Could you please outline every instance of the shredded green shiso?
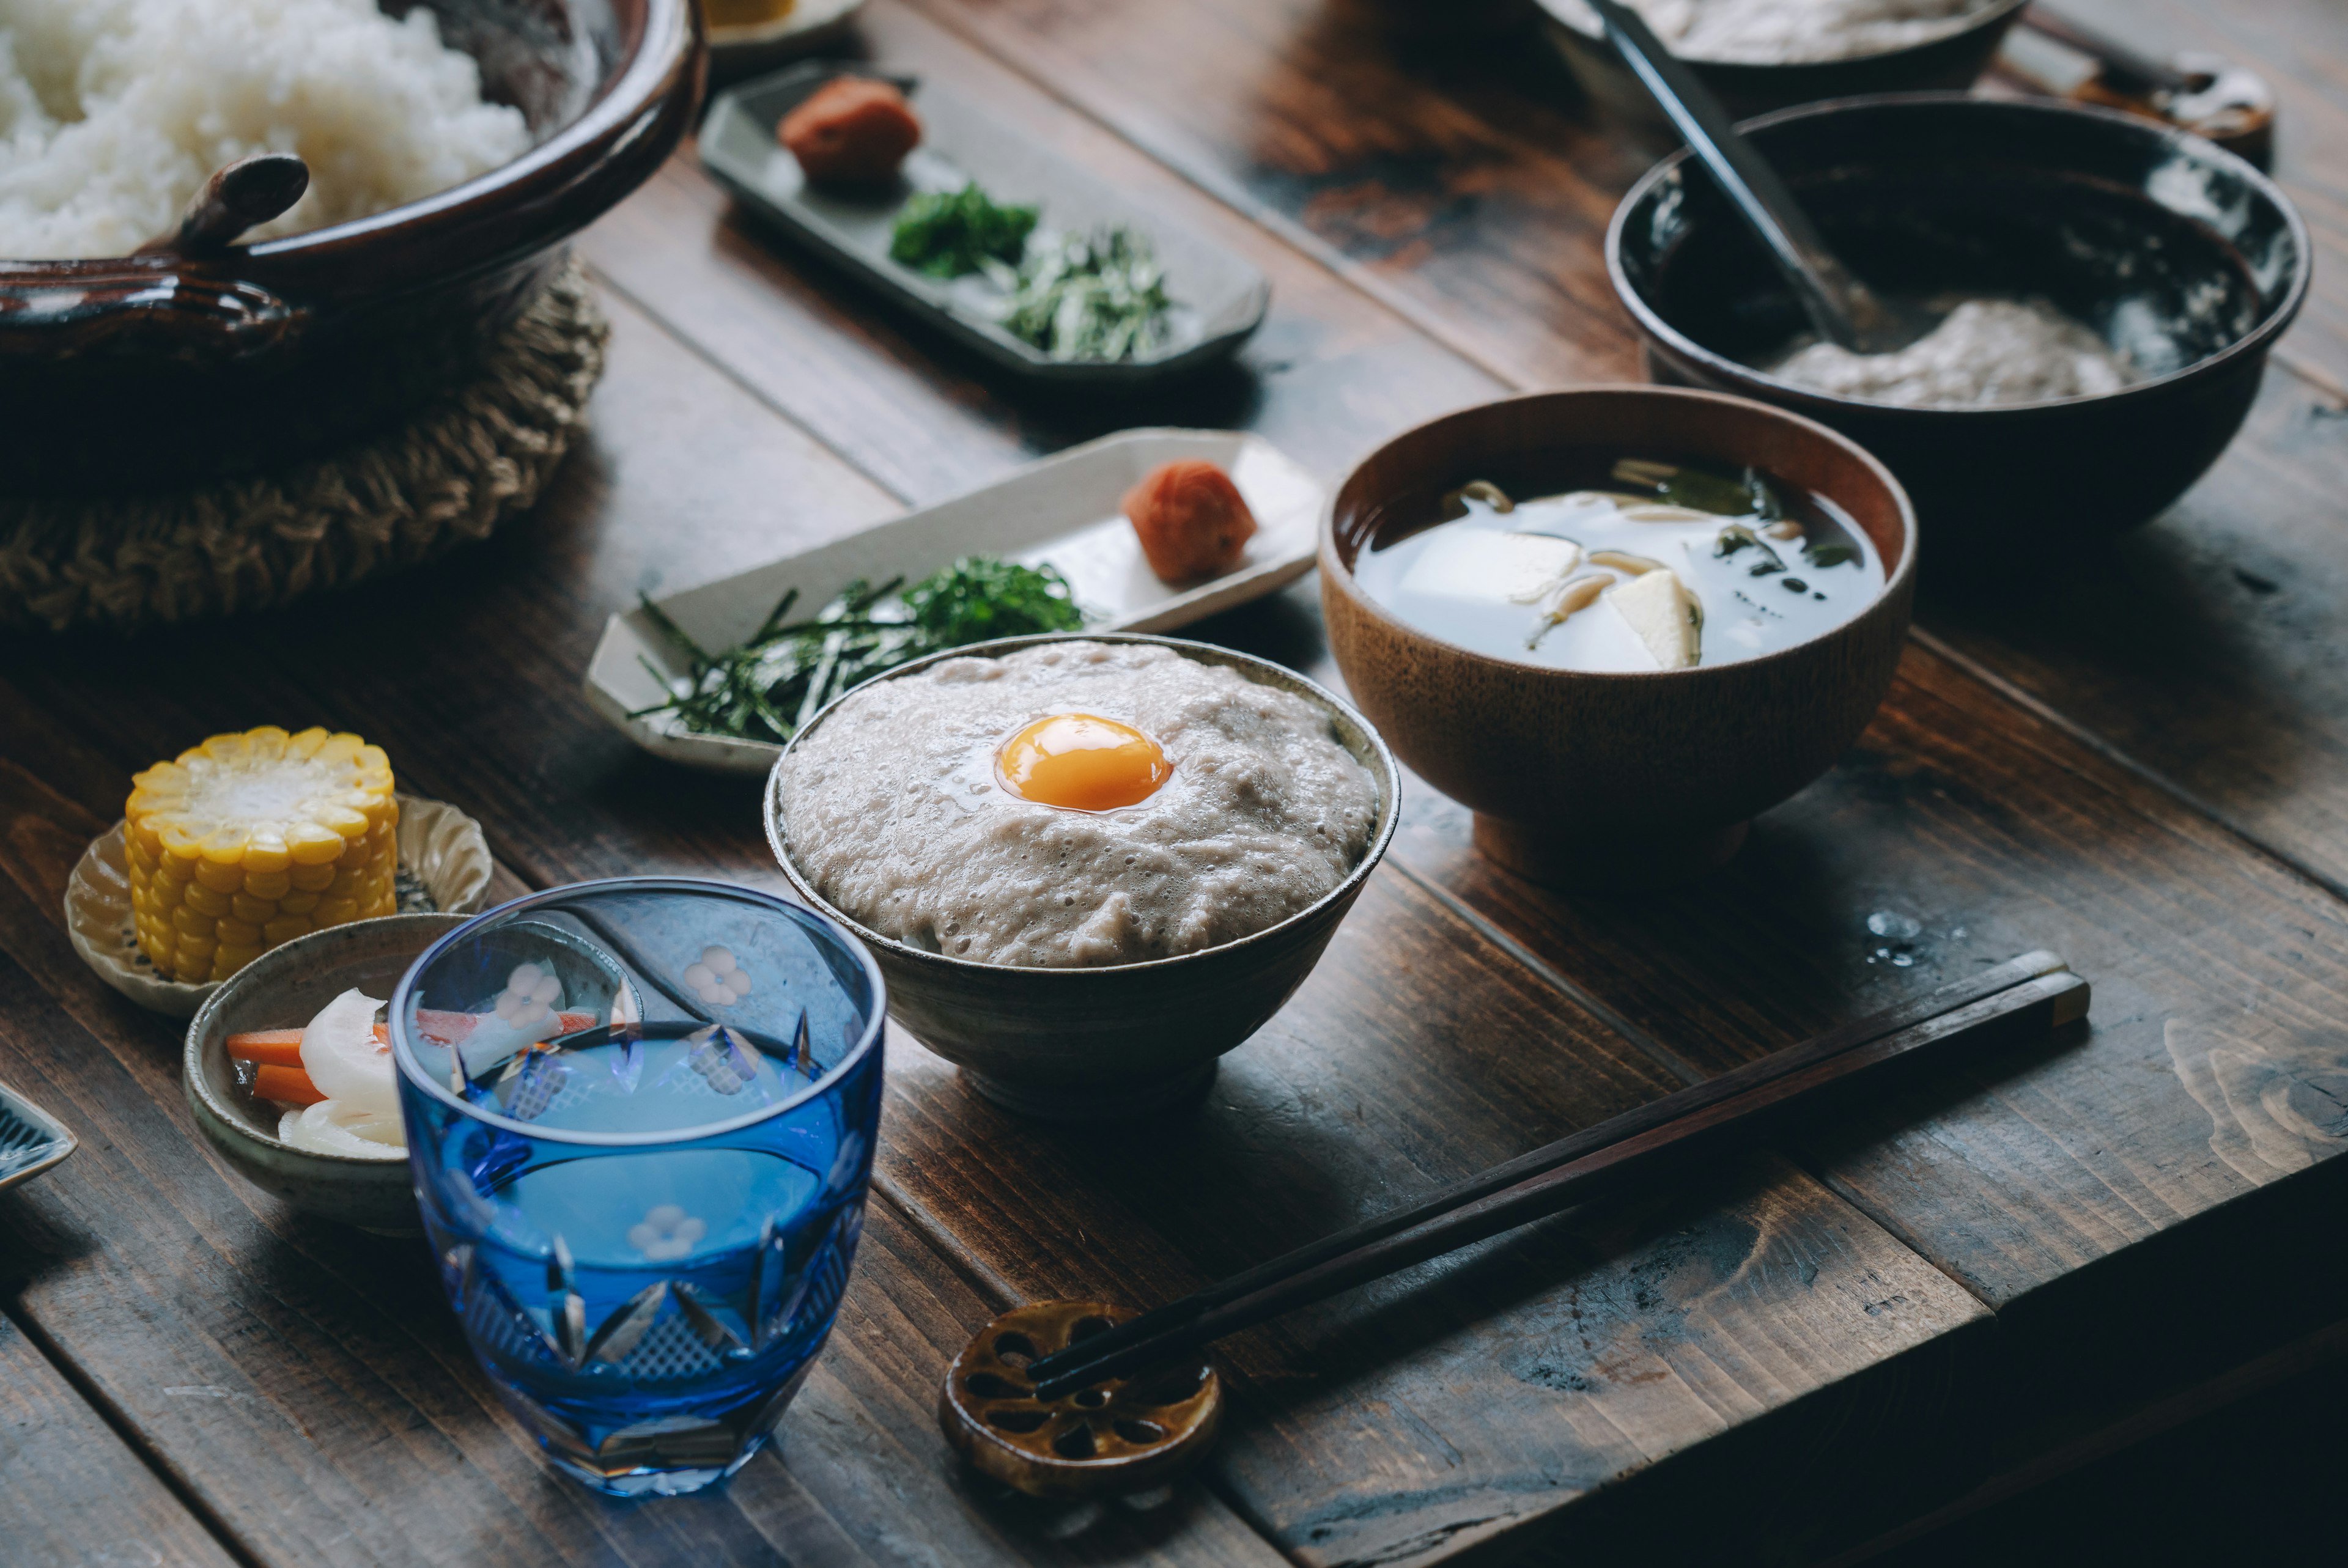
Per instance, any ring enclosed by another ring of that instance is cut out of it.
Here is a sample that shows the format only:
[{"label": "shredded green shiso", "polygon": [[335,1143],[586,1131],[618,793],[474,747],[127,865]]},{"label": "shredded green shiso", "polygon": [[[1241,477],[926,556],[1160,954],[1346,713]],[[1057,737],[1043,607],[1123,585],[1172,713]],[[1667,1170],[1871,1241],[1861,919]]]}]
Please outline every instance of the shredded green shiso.
[{"label": "shredded green shiso", "polygon": [[1036,569],[977,555],[965,558],[907,589],[901,576],[877,587],[862,580],[852,583],[808,620],[788,620],[799,592],[786,592],[754,636],[735,648],[711,655],[646,597],[640,597],[648,618],[689,661],[689,675],[679,682],[644,661],[671,698],[633,712],[631,718],[671,712],[694,733],[777,744],[788,743],[829,700],[865,680],[924,655],[1002,637],[1079,630],[1086,620],[1062,574],[1047,564]]},{"label": "shredded green shiso", "polygon": [[1001,320],[1005,329],[1056,361],[1115,362],[1137,358],[1163,345],[1170,335],[1167,319],[1172,304],[1163,272],[1148,241],[1121,224],[1084,235],[1059,235],[1035,248],[1014,278],[988,269],[1007,290]]},{"label": "shredded green shiso", "polygon": [[922,192],[911,197],[899,212],[892,232],[890,253],[892,260],[931,276],[949,280],[982,271],[989,261],[1014,266],[1019,262],[1040,215],[1036,207],[996,203],[973,180],[955,192]]}]

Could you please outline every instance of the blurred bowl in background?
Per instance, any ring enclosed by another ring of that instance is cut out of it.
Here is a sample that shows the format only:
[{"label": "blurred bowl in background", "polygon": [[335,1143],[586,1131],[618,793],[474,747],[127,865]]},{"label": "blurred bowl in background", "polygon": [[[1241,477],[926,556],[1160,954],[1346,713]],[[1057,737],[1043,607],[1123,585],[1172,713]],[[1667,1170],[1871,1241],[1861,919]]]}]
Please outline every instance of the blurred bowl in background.
[{"label": "blurred bowl in background", "polygon": [[[1986,0],[1950,32],[1905,47],[1832,60],[1765,64],[1690,58],[1687,63],[1733,115],[1742,118],[1824,99],[1890,92],[1969,88],[1987,69],[2029,0]],[[1613,54],[1593,11],[1577,0],[1539,0],[1547,36],[1581,87],[1605,112],[1667,137],[1673,134],[1649,93]]]},{"label": "blurred bowl in background", "polygon": [[2147,379],[2112,393],[2027,404],[1947,408],[1900,406],[1811,391],[1760,371],[1809,328],[1766,255],[1708,177],[1692,174],[1684,150],[1660,162],[1622,200],[1606,237],[1610,277],[1640,332],[1653,379],[1743,395],[1809,416],[1859,441],[1899,475],[1932,540],[1933,582],[2014,563],[1986,547],[2095,538],[2149,519],[2189,487],[2225,449],[2252,405],[2270,350],[2306,298],[2312,250],[2307,229],[2281,190],[2243,160],[2199,138],[2128,115],[2068,105],[1931,94],[1860,98],[1777,112],[1740,127],[1787,180],[1834,250],[1872,285],[1900,297],[1959,294],[2044,298],[2130,354]]}]

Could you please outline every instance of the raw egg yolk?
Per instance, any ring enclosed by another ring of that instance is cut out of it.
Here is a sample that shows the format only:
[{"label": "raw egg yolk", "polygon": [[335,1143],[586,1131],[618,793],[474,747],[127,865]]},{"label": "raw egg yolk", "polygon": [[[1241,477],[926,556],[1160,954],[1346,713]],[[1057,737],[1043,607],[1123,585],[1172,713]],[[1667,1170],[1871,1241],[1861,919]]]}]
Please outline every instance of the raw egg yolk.
[{"label": "raw egg yolk", "polygon": [[1021,799],[1058,807],[1097,812],[1135,804],[1159,791],[1172,771],[1159,743],[1141,732],[1116,721],[1086,713],[1065,713],[1035,721],[1011,737],[997,752],[998,771],[1004,787]]}]

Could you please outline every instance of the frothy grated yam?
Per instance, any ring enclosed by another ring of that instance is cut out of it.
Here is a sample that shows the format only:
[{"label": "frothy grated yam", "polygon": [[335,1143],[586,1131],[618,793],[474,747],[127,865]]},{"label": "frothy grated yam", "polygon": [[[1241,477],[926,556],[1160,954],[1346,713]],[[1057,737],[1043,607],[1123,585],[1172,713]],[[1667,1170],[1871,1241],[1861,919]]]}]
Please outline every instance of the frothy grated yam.
[{"label": "frothy grated yam", "polygon": [[518,109],[484,102],[476,61],[441,43],[432,12],[420,5],[396,21],[369,0],[9,0],[0,7],[0,254],[25,260],[118,256],[172,229],[186,203],[221,166],[259,151],[295,151],[311,166],[312,186],[294,209],[251,236],[271,238],[357,219],[438,192],[513,160],[530,147],[530,134]]},{"label": "frothy grated yam", "polygon": [[1860,354],[1829,343],[1814,342],[1782,359],[1769,372],[1787,382],[1838,395],[1911,407],[1962,407],[2013,405],[2115,392],[2143,379],[2131,361],[2086,327],[2044,302],[1979,299],[1960,302],[1931,333],[1894,354]]},{"label": "frothy grated yam", "polygon": [[[1336,739],[1327,712],[1307,700],[1159,646],[1069,641],[1021,650],[1000,659],[958,658],[865,688],[802,739],[783,767],[781,801],[793,863],[826,899],[870,928],[915,947],[983,962],[1032,967],[1086,967],[1141,961],[1200,950],[1264,930],[1309,907],[1342,882],[1365,854],[1379,810],[1375,779]],[[1172,767],[1168,782],[1140,804],[1098,814],[1064,809],[1012,797],[992,775],[995,747],[1034,719],[1062,711],[1106,714],[1154,738]]]}]

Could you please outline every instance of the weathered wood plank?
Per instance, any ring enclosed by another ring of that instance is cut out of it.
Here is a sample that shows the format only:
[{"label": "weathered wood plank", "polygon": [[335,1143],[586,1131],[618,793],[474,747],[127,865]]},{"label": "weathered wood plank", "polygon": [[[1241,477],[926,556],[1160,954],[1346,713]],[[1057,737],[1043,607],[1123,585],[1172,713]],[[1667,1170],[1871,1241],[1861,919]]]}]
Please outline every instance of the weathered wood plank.
[{"label": "weathered wood plank", "polygon": [[[1649,1550],[1670,1561],[1760,1539],[1816,1547],[1867,1512],[1902,1510],[1928,1474],[1957,1475],[1973,1456],[1964,1375],[1985,1360],[1987,1317],[1974,1301],[1781,1163],[1762,1156],[1674,1194],[1592,1207],[1290,1316],[1224,1344],[1245,1414],[1213,1462],[1228,1487],[1291,1553],[1314,1563],[1419,1562],[1510,1536],[1512,1551],[1564,1532],[1592,1544],[1576,1512],[1604,1485],[1649,1470],[1656,1494],[1692,1499],[1721,1482],[1708,1460],[1698,1481],[1669,1462],[1716,1444],[1745,1456],[1737,1485],[1779,1500],[1785,1512],[1764,1525],[1731,1508],[1642,1513]],[[1061,1130],[1009,1118],[966,1090],[948,1065],[922,1051],[902,1051],[891,1073],[890,1174],[1026,1295],[1159,1302],[1677,1085],[1664,1071],[1478,938],[1406,878],[1380,874],[1297,999],[1223,1066],[1203,1105],[1138,1139],[1119,1129]],[[1892,1430],[1941,1444],[1929,1457],[1879,1446]]]},{"label": "weathered wood plank", "polygon": [[[1397,845],[1396,859],[1456,895],[1630,1021],[1714,1069],[2027,947],[2054,947],[2097,985],[2093,1030],[2065,1049],[2015,1053],[1853,1114],[1807,1138],[1806,1164],[1997,1310],[2009,1353],[2053,1367],[2022,1391],[2042,1410],[2101,1394],[2154,1346],[2164,1376],[2230,1339],[2235,1359],[2294,1327],[2343,1283],[2328,1254],[2270,1246],[2339,1199],[2348,1138],[2333,1087],[2346,1062],[2337,1022],[2348,981],[2348,921],[2338,903],[2139,779],[2012,711],[1942,661],[1919,650],[1859,748],[1826,781],[1759,821],[1737,862],[1699,887],[1636,899],[1554,897],[1493,870],[1468,848],[1462,813],[1430,805]],[[2225,1269],[2255,1266],[2297,1283],[2218,1312]],[[2172,1344],[2182,1321],[2198,1324],[2193,1345]]]},{"label": "weathered wood plank", "polygon": [[227,1568],[232,1560],[198,1518],[180,1502],[9,1318],[0,1317],[0,1471],[8,1481],[0,1491],[0,1540],[10,1561],[74,1568],[130,1563],[182,1568]]},{"label": "weathered wood plank", "polygon": [[1591,122],[1560,64],[1535,37],[1444,37],[1388,26],[1378,7],[1354,0],[1220,0],[1138,10],[1107,0],[882,0],[869,26],[886,26],[897,4],[909,3],[1118,131],[1196,183],[1311,248],[1353,281],[1513,384],[1636,379],[1635,341],[1605,275],[1601,239],[1617,199],[1657,155]]},{"label": "weathered wood plank", "polygon": [[[1401,1286],[1305,1323],[1311,1338],[1275,1368],[1273,1416],[1302,1400],[1268,1450],[1225,1481],[1252,1516],[1322,1558],[1445,1551],[1528,1522],[1561,1519],[1602,1483],[1693,1452],[1747,1428],[1777,1460],[1755,1471],[1807,1497],[1838,1499],[1843,1477],[1869,1475],[1867,1509],[1820,1506],[1815,1519],[1850,1531],[1962,1473],[1962,1427],[1931,1420],[1946,1461],[1878,1473],[1864,1461],[1896,1450],[1857,1439],[1904,1416],[1945,1415],[1963,1385],[1956,1363],[1980,1352],[1986,1319],[1969,1298],[1807,1179],[1766,1162],[1731,1176],[1718,1199],[1583,1222],[1495,1250],[1437,1294]],[[813,489],[798,469],[829,459],[769,436],[736,495],[714,507],[676,507],[656,477],[736,460],[708,418],[650,420],[707,374],[646,394],[654,365],[640,358],[637,397],[597,407],[630,441],[676,440],[643,490],[629,445],[572,478],[530,536],[432,569],[437,640],[395,671],[355,655],[396,636],[410,595],[391,583],[236,630],[257,658],[292,670],[304,710],[362,715],[413,785],[465,802],[533,881],[685,868],[772,883],[749,783],[697,779],[642,759],[585,712],[571,690],[601,615],[653,568],[749,549],[734,533],[743,508],[779,488]],[[1675,1082],[1394,877],[1379,883],[1386,924],[1347,932],[1326,976],[1270,1033],[1293,1059],[1202,1132],[1229,1172],[1210,1187],[1179,1171],[1135,1182],[1112,1143],[1056,1166],[1071,1197],[1041,1230],[956,1231],[976,1266],[1025,1288],[1087,1251],[1114,1267],[1100,1282],[1140,1299],[1302,1238],[1376,1203],[1538,1142]],[[984,1133],[952,1077],[900,1074],[883,1173],[932,1214],[935,1171],[1042,1133]],[[111,784],[70,763],[58,771],[108,801],[139,761],[232,717],[239,694],[212,680],[207,633],[188,663],[160,677],[172,691],[104,735]],[[78,711],[155,661],[96,644],[86,661],[18,673],[46,714]],[[1308,662],[1318,633],[1290,600],[1236,623]],[[1466,1381],[1472,1324],[1498,1316],[1529,1348]],[[1404,1325],[1427,1356],[1379,1374],[1379,1331],[1364,1324]],[[846,525],[808,507],[778,517],[777,533]],[[1426,1041],[1427,1020],[1404,999],[1446,999],[1447,1021]],[[1379,1433],[1376,1477],[1351,1461],[1364,1430]],[[1019,1184],[999,1159],[986,1166],[998,1205]],[[1360,1372],[1295,1383],[1293,1366],[1326,1364]],[[1428,1392],[1439,1381],[1475,1389],[1469,1406]],[[1615,1085],[1594,1101],[1574,1085],[1591,1073]],[[1470,1070],[1498,1040],[1531,1042]],[[1651,1345],[1643,1316],[1652,1308],[1666,1327]],[[1349,1056],[1367,1081],[1345,1090]]]},{"label": "weathered wood plank", "polygon": [[[219,1166],[193,1133],[176,1079],[179,1026],[141,1013],[98,986],[65,943],[58,904],[74,858],[115,812],[133,770],[210,731],[274,717],[355,724],[388,741],[408,787],[459,799],[504,840],[548,813],[588,834],[633,749],[584,710],[576,677],[605,610],[685,569],[688,559],[725,569],[771,557],[793,527],[838,530],[891,509],[891,499],[623,307],[612,380],[596,405],[599,436],[565,471],[549,505],[507,538],[423,572],[269,620],[129,644],[87,639],[64,661],[51,641],[11,643],[0,666],[0,725],[11,738],[0,798],[0,1071],[67,1117],[85,1143],[76,1160],[0,1210],[5,1286],[180,1484],[224,1520],[240,1550],[261,1563],[675,1562],[762,1563],[1117,1561],[1215,1563],[1269,1563],[1269,1549],[1222,1504],[1190,1487],[1157,1511],[1083,1520],[1007,1506],[963,1488],[928,1438],[936,1381],[968,1327],[989,1314],[922,1238],[877,1211],[839,1338],[783,1431],[780,1460],[762,1457],[724,1493],[645,1510],[607,1506],[550,1471],[499,1408],[462,1345],[423,1249],[301,1219]],[[618,785],[674,823],[695,811],[674,774],[652,768]],[[378,650],[414,647],[417,593],[432,596],[430,659],[385,668]],[[448,767],[400,738],[408,725],[444,737]],[[719,814],[718,844],[755,843],[739,811]]]},{"label": "weathered wood plank", "polygon": [[1116,397],[1024,387],[905,317],[865,288],[763,228],[682,153],[654,182],[587,234],[582,250],[605,277],[801,425],[908,500],[929,501],[980,483],[1024,459],[1136,424],[1251,427],[1309,466],[1333,473],[1385,430],[1491,394],[1491,380],[1331,273],[932,23],[895,6],[874,6],[862,26],[875,56],[891,67],[941,80],[1157,211],[1248,256],[1273,282],[1272,313],[1234,365],[1161,389]]},{"label": "weathered wood plank", "polygon": [[[2091,1291],[2114,1272],[2085,1269],[2204,1215],[2203,1232],[2244,1224],[2238,1201],[2282,1173],[2244,1175],[2212,1150],[2210,1118],[2179,1081],[2160,1035],[2236,1045],[2243,1029],[2318,1105],[2336,1055],[2338,908],[2096,755],[2114,744],[2317,870],[2348,858],[2334,833],[2343,807],[2322,764],[2341,745],[2339,685],[2325,663],[2338,539],[2320,539],[2341,466],[2335,420],[2301,382],[2278,374],[2247,438],[2186,511],[2125,548],[2081,617],[2071,575],[1972,621],[1950,611],[1966,657],[2071,714],[2092,743],[2043,731],[1929,656],[1914,660],[1873,733],[1904,737],[1892,757],[1868,751],[1764,825],[1725,882],[1643,906],[1548,900],[1493,875],[1466,852],[1457,813],[1399,853],[1606,1005],[1704,1064],[1787,1040],[1928,968],[2066,943],[2100,985],[2097,1035],[2051,1068],[2060,1087],[2005,1109],[1964,1098],[1934,1125],[1879,1150],[1869,1210],[2002,1308],[2077,1273]],[[1590,131],[1543,71],[1481,43],[1403,45],[1350,7],[1210,5],[1130,23],[1116,6],[1026,0],[918,0],[934,15],[1205,183],[1312,230],[1455,344],[1520,384],[1560,374],[1630,374],[1619,310],[1573,292],[1612,200],[1645,157],[1582,155]],[[1870,983],[1865,919],[1879,910],[1932,922],[1932,958]],[[2322,79],[2338,33],[2302,6],[2271,27]],[[2312,149],[2333,147],[2336,104],[2286,105]],[[2262,581],[2293,581],[2289,615],[2235,604],[2264,591],[2231,575],[2236,563]],[[2298,1147],[2328,1160],[2348,1128],[2320,1109]],[[1375,246],[1345,226],[1354,210],[1382,215]],[[2329,225],[2322,186],[2306,190],[2312,220]],[[1529,257],[1554,258],[1557,281],[1529,274]],[[2139,584],[2162,589],[2151,610],[2129,601]]]}]

